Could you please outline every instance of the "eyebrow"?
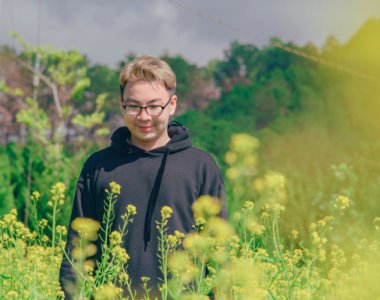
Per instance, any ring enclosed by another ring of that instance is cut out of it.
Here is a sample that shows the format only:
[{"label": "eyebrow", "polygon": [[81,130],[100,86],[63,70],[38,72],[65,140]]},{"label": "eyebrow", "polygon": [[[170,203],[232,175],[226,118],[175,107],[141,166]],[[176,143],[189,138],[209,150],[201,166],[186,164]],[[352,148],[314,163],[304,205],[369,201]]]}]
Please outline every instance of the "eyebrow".
[{"label": "eyebrow", "polygon": [[[124,102],[129,103],[133,103],[140,104],[140,101],[130,98],[126,98],[126,101]],[[151,104],[162,100],[159,98],[155,99],[149,100],[145,103],[150,104]]]}]

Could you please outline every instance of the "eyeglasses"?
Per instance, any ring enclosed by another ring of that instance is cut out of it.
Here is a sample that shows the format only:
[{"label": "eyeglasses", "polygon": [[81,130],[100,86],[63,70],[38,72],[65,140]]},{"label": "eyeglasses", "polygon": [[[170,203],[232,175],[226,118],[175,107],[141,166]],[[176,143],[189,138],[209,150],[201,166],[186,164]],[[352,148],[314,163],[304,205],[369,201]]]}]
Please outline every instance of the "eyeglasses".
[{"label": "eyeglasses", "polygon": [[123,104],[123,107],[127,115],[133,116],[137,116],[141,113],[142,109],[145,109],[146,113],[151,116],[159,116],[168,105],[172,99],[172,97],[171,96],[167,103],[163,106],[157,105],[151,105],[143,106],[128,104]]}]

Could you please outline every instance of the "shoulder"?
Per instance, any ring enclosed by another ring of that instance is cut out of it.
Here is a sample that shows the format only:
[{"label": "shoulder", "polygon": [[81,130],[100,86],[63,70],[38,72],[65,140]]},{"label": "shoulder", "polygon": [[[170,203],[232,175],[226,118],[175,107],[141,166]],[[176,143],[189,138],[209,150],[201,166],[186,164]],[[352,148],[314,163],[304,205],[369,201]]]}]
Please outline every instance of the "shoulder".
[{"label": "shoulder", "polygon": [[213,169],[218,170],[220,169],[217,163],[210,153],[207,152],[201,149],[194,147],[192,147],[188,149],[188,150],[192,158],[193,163]]},{"label": "shoulder", "polygon": [[112,151],[111,147],[107,147],[107,148],[102,149],[93,153],[89,155],[85,161],[83,166],[83,170],[87,170],[88,171],[96,169],[104,162],[104,159],[110,155]]}]

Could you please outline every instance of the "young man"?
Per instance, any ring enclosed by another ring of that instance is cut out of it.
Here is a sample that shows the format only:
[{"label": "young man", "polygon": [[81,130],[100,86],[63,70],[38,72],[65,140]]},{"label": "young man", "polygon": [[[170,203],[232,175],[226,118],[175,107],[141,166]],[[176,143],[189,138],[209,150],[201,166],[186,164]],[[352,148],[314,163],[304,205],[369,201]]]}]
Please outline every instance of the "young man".
[{"label": "young man", "polygon": [[[210,195],[224,200],[224,186],[219,169],[209,154],[192,147],[188,129],[176,122],[169,123],[169,118],[174,115],[177,103],[175,74],[166,62],[152,56],[142,56],[135,59],[122,68],[120,75],[120,83],[121,95],[119,104],[127,127],[120,128],[113,132],[111,146],[90,156],[83,167],[77,186],[71,221],[78,217],[86,217],[101,221],[104,210],[105,189],[109,187],[109,183],[113,181],[121,185],[121,191],[115,206],[115,219],[112,230],[117,230],[123,222],[121,217],[129,203],[137,207],[137,214],[129,228],[124,244],[129,257],[128,272],[134,288],[139,290],[142,275],[150,278],[150,285],[156,288],[161,276],[157,254],[158,244],[155,220],[159,220],[161,207],[170,206],[174,213],[168,224],[170,232],[177,230],[184,233],[191,231],[194,220],[191,208],[192,203],[202,195]],[[64,258],[60,273],[60,284],[69,298],[68,286],[74,282],[75,276],[69,262]],[[70,228],[66,249],[70,252],[72,245],[71,240],[75,234]],[[221,217],[226,217],[225,209]]]}]

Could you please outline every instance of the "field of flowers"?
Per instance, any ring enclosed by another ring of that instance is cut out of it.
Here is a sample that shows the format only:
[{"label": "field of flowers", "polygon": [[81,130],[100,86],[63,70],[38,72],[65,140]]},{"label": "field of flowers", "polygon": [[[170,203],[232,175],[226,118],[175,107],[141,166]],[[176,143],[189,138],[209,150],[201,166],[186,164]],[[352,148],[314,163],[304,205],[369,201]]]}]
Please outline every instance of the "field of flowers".
[{"label": "field of flowers", "polygon": [[[295,228],[285,230],[287,221],[284,217],[289,196],[286,177],[276,171],[257,176],[257,158],[255,152],[259,142],[254,138],[244,134],[232,136],[230,151],[226,153],[225,160],[229,167],[225,174],[230,183],[229,200],[229,221],[218,218],[221,208],[218,200],[204,195],[193,204],[196,231],[187,235],[180,232],[168,234],[167,224],[173,213],[170,207],[161,207],[161,219],[156,221],[159,238],[157,253],[161,263],[162,279],[159,288],[162,299],[209,299],[211,294],[217,299],[380,299],[380,287],[377,281],[380,276],[380,217],[360,223],[351,240],[341,239],[341,233],[358,224],[351,223],[353,200],[343,194],[337,194],[331,203],[328,214],[306,225],[307,229]],[[46,218],[38,215],[39,192],[33,192],[31,199],[31,230],[18,220],[17,211],[13,209],[0,220],[0,299],[63,299],[58,280],[59,267],[63,256],[67,228],[56,224],[56,217],[65,201],[65,186],[60,182],[51,187],[49,205],[51,209]],[[132,206],[128,206],[124,217],[125,225],[120,231],[111,232],[110,227],[113,217],[113,208],[122,187],[111,181],[105,201],[106,212],[101,224],[91,219],[75,219],[71,226],[80,236],[73,254],[72,264],[77,271],[78,285],[74,288],[78,299],[138,299],[128,276],[128,253],[121,246],[122,237],[128,234],[128,225],[138,211]],[[101,229],[105,234],[102,243],[102,260],[94,270],[95,263],[89,259],[97,250],[94,243]],[[149,299],[152,288],[149,284],[149,278],[143,278],[144,299]],[[119,287],[117,283],[123,283],[124,291]],[[207,267],[207,277],[204,271]]]}]

